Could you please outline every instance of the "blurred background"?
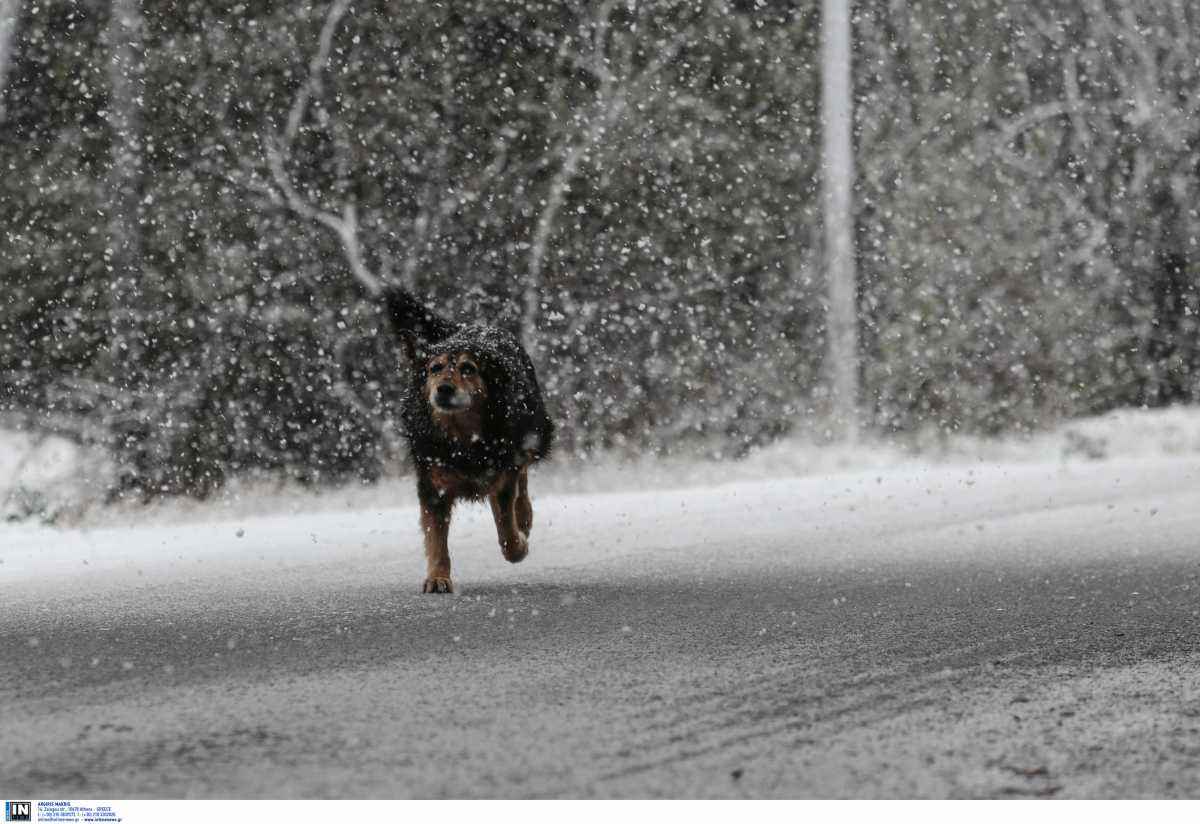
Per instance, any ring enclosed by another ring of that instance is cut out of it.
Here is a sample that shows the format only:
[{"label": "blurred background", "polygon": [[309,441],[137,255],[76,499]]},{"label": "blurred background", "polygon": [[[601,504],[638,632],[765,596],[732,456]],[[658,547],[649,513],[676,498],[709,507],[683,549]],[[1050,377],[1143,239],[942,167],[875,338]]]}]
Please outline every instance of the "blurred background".
[{"label": "blurred background", "polygon": [[[832,435],[821,192],[821,16],[818,2],[334,1],[330,3],[100,0],[0,0],[0,427],[27,440],[51,435],[106,456],[87,484],[104,497],[207,496],[239,476],[343,485],[401,471],[405,457],[393,412],[402,363],[365,285],[382,277],[405,284],[449,316],[510,324],[530,347],[560,431],[560,454],[740,457],[781,439]],[[859,0],[852,22],[858,350],[858,419],[863,438],[1024,435],[1109,409],[1194,403],[1200,395],[1200,214],[1200,8],[1187,0],[1048,0],[1038,3]]]}]

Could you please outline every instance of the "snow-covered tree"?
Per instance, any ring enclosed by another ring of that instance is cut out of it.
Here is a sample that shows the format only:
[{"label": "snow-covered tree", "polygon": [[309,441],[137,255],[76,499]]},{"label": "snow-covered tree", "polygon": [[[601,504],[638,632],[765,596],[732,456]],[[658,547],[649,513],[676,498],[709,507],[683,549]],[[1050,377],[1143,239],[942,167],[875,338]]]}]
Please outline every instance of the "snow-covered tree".
[{"label": "snow-covered tree", "polygon": [[[559,1],[156,3],[105,2],[21,5],[4,81],[0,158],[0,413],[6,424],[50,429],[103,445],[120,459],[114,490],[206,494],[234,474],[267,473],[311,481],[375,477],[396,455],[388,400],[399,371],[361,274],[400,279],[448,313],[526,329],[566,451],[604,449],[734,455],[802,428],[825,429],[828,368],[854,359],[829,355],[821,183],[821,5],[727,0],[594,3]],[[1196,401],[1200,390],[1197,214],[1196,66],[1200,13],[1189,4],[1128,0],[1018,4],[988,0],[945,6],[893,0],[854,3],[854,172],[828,177],[854,183],[857,285],[838,305],[859,309],[861,425],[882,430],[1005,431],[1126,404]]]}]

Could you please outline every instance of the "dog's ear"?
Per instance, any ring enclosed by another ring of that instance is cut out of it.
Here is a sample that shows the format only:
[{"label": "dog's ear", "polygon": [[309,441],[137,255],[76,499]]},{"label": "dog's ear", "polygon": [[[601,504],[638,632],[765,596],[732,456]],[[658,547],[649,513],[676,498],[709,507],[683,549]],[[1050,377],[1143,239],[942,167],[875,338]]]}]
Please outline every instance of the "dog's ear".
[{"label": "dog's ear", "polygon": [[436,314],[427,308],[410,293],[398,286],[390,285],[382,293],[382,306],[385,314],[394,331],[400,336],[411,335],[423,341],[434,343],[441,341],[455,333],[461,326]]}]

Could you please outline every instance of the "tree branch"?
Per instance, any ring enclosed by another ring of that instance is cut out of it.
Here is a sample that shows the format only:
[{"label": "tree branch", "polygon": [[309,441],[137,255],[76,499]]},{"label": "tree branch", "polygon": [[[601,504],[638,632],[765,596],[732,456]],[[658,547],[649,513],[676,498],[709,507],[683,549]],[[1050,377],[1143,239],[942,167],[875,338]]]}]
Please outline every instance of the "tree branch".
[{"label": "tree branch", "polygon": [[327,14],[319,39],[318,49],[310,61],[308,78],[299,90],[290,112],[283,137],[283,147],[289,149],[297,136],[311,100],[322,93],[322,75],[328,64],[337,27],[349,7],[351,0],[334,0]]},{"label": "tree branch", "polygon": [[315,207],[297,192],[285,167],[283,151],[289,151],[300,130],[311,100],[322,93],[321,77],[328,64],[337,27],[349,7],[351,0],[334,0],[329,9],[320,35],[318,48],[309,63],[309,75],[299,90],[291,108],[284,133],[277,139],[266,143],[267,162],[277,190],[270,193],[274,201],[285,206],[299,216],[318,223],[333,231],[340,241],[344,256],[354,277],[375,297],[383,291],[383,280],[368,267],[363,259],[358,238],[357,208],[352,199],[343,204],[342,216]]},{"label": "tree branch", "polygon": [[630,87],[642,80],[653,79],[673,61],[685,42],[682,32],[658,50],[655,58],[636,73],[633,68],[632,47],[622,48],[620,66],[614,72],[607,52],[616,50],[610,16],[615,8],[615,1],[600,4],[591,25],[590,52],[576,62],[588,68],[599,82],[592,114],[586,118],[582,133],[568,137],[560,149],[561,161],[552,178],[531,240],[522,305],[521,335],[526,348],[533,351],[536,344],[535,328],[537,324],[543,272],[551,238],[574,179],[588,153],[620,119],[628,105]]},{"label": "tree branch", "polygon": [[268,144],[266,151],[268,163],[276,186],[275,200],[303,218],[319,223],[334,232],[340,240],[344,255],[353,275],[367,290],[372,296],[378,296],[383,290],[384,282],[364,263],[358,238],[357,208],[353,200],[349,200],[344,204],[341,217],[333,213],[316,208],[297,192],[284,167],[283,159],[276,145]]}]

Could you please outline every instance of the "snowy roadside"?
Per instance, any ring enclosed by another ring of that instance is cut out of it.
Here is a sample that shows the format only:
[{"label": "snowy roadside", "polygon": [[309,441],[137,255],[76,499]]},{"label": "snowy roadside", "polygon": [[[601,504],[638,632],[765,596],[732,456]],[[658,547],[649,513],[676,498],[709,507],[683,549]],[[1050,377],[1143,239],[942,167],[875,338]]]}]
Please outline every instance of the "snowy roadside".
[{"label": "snowy roadside", "polygon": [[[701,456],[648,457],[631,460],[615,455],[600,455],[589,459],[557,458],[536,470],[535,495],[567,495],[699,488],[728,483],[825,476],[862,470],[914,470],[937,467],[979,466],[996,463],[1077,463],[1129,458],[1200,456],[1200,408],[1178,407],[1155,410],[1117,410],[1100,416],[1068,422],[1048,432],[1001,438],[950,436],[864,442],[854,446],[819,445],[816,438],[794,437],[755,451],[738,461]],[[373,485],[347,485],[314,489],[291,483],[234,480],[209,501],[173,498],[145,505],[129,502],[101,506],[98,496],[103,460],[59,438],[36,438],[26,434],[0,431],[0,517],[9,523],[0,527],[12,536],[15,523],[48,522],[75,528],[101,528],[137,524],[149,526],[220,521],[233,522],[270,515],[369,512],[416,506],[411,478],[390,476]]]},{"label": "snowy roadside", "polygon": [[[778,552],[801,551],[809,564],[840,563],[860,554],[864,563],[922,558],[930,531],[958,530],[964,559],[984,534],[993,543],[1013,529],[1013,552],[1029,552],[1030,541],[1018,538],[1037,520],[1045,554],[1068,558],[1081,523],[1113,523],[1112,530],[1131,532],[1120,546],[1152,548],[1156,535],[1191,526],[1200,489],[1200,468],[1191,457],[1118,458],[1094,463],[1006,462],[844,471],[814,476],[741,481],[685,489],[568,495],[535,492],[536,519],[531,560],[515,568],[501,559],[489,513],[484,506],[465,506],[456,513],[452,534],[453,560],[466,579],[527,580],[529,573],[568,569],[575,581],[592,565],[636,556],[630,570],[700,548],[737,548],[738,569],[770,568],[790,560]],[[79,528],[9,525],[0,532],[0,585],[73,582],[92,591],[183,579],[222,577],[265,582],[306,568],[300,579],[321,587],[332,578],[372,569],[417,581],[421,568],[416,506],[399,506],[227,517],[228,511],[206,521]]]},{"label": "snowy roadside", "polygon": [[0,521],[7,522],[34,520],[51,523],[57,520],[74,521],[97,501],[97,493],[109,471],[103,456],[87,450],[60,436],[35,434],[0,429]]}]

